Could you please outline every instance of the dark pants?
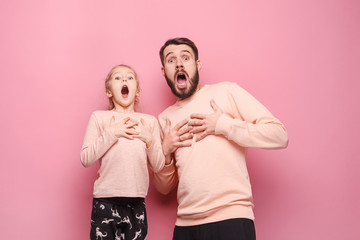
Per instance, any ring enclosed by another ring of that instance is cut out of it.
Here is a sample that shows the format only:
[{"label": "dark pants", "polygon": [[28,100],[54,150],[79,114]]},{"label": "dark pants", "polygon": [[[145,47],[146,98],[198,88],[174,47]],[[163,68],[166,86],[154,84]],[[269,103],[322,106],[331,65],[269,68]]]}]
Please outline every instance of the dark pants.
[{"label": "dark pants", "polygon": [[236,219],[232,219],[211,223],[192,226],[175,226],[173,237],[173,240],[256,240],[254,223],[252,220],[243,218],[238,218]]},{"label": "dark pants", "polygon": [[93,240],[142,240],[146,239],[147,233],[147,219],[144,198],[93,198],[93,207],[91,217],[91,224],[90,239]]}]

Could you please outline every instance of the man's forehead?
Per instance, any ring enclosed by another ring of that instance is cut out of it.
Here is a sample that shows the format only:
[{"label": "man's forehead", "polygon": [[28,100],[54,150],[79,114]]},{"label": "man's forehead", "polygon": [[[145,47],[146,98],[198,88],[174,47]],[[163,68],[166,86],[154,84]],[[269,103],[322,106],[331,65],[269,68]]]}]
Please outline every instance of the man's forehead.
[{"label": "man's forehead", "polygon": [[191,47],[185,44],[175,45],[172,44],[168,46],[164,49],[164,55],[165,57],[172,54],[175,54],[183,52],[188,52],[193,55],[194,55],[194,53]]}]

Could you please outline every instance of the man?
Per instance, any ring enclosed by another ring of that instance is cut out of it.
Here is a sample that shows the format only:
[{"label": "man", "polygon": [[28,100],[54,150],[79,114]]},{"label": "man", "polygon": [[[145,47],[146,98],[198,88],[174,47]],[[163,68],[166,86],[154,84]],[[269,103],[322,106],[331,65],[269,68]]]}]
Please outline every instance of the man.
[{"label": "man", "polygon": [[153,179],[156,187],[160,192],[166,194],[178,185],[177,197],[178,201],[178,212],[173,240],[226,240],[255,240],[255,234],[252,192],[246,165],[246,155],[248,147],[253,147],[273,149],[287,147],[288,141],[287,133],[282,123],[277,119],[258,101],[235,83],[223,82],[212,85],[199,85],[199,72],[201,68],[197,47],[191,40],[184,38],[175,38],[167,41],[160,50],[160,56],[162,64],[162,72],[173,93],[177,98],[177,102],[158,115],[163,134],[163,150],[166,157],[166,165],[160,173],[154,175]]}]

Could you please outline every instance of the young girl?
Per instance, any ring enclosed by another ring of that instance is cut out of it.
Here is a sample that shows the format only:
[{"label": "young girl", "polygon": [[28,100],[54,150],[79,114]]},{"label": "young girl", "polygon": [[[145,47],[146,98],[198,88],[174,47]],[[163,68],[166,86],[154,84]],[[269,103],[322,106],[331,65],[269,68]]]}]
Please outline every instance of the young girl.
[{"label": "young girl", "polygon": [[147,233],[147,222],[144,198],[147,194],[149,183],[147,164],[156,173],[163,168],[165,160],[162,150],[158,123],[155,117],[134,111],[135,101],[140,92],[137,76],[133,69],[125,65],[119,65],[112,68],[105,81],[106,93],[110,105],[108,111],[94,111],[90,117],[81,152],[81,162],[85,167],[89,167],[99,159],[100,167],[94,184],[90,239],[109,239],[113,240],[124,239],[146,239]]}]

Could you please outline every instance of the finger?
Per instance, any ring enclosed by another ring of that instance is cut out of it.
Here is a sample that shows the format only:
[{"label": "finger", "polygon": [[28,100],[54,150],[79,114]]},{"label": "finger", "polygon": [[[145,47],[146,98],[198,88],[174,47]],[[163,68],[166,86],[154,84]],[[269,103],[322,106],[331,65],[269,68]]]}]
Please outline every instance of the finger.
[{"label": "finger", "polygon": [[139,125],[136,123],[130,123],[126,125],[126,128],[134,128],[132,127]]},{"label": "finger", "polygon": [[177,148],[184,147],[188,147],[192,146],[192,140],[186,140],[188,141],[178,142],[173,145]]},{"label": "finger", "polygon": [[177,131],[182,128],[182,127],[188,123],[188,119],[187,118],[183,120],[174,126],[174,130],[175,128],[176,130]]},{"label": "finger", "polygon": [[214,111],[216,112],[220,109],[219,108],[213,99],[211,99],[210,104]]},{"label": "finger", "polygon": [[115,121],[115,116],[112,116],[110,120],[110,126],[114,125]]},{"label": "finger", "polygon": [[191,114],[190,117],[191,119],[195,119],[193,118],[198,119],[205,119],[206,117],[206,115],[205,114],[193,113],[195,114]]},{"label": "finger", "polygon": [[129,122],[130,121],[135,123],[139,123],[139,121],[135,119],[130,118]]},{"label": "finger", "polygon": [[181,141],[186,141],[184,140],[192,139],[193,138],[193,134],[191,133],[187,133],[183,135],[182,135],[179,137]]},{"label": "finger", "polygon": [[137,120],[129,118],[129,120],[125,123],[128,124],[133,124],[138,125],[139,123]]},{"label": "finger", "polygon": [[190,133],[195,134],[202,132],[204,132],[206,130],[206,126],[197,126],[199,127],[194,127],[190,132]]},{"label": "finger", "polygon": [[187,133],[194,128],[191,126],[187,126],[182,128],[176,133],[180,136],[184,134]]},{"label": "finger", "polygon": [[166,119],[165,132],[169,132],[170,130],[171,125],[171,121],[168,119]]},{"label": "finger", "polygon": [[128,139],[133,140],[135,138],[133,136],[125,134],[123,137]]},{"label": "finger", "polygon": [[142,125],[145,126],[146,126],[146,123],[144,119],[142,117],[140,120]]},{"label": "finger", "polygon": [[126,124],[128,120],[129,122],[130,118],[131,117],[127,117],[122,120],[122,124]]},{"label": "finger", "polygon": [[197,142],[198,142],[203,139],[208,135],[206,132],[203,132],[203,133],[197,136],[195,140]]},{"label": "finger", "polygon": [[131,135],[132,137],[136,138],[140,138],[142,137],[138,134],[136,135]]},{"label": "finger", "polygon": [[133,135],[138,135],[139,133],[140,132],[133,130],[135,129],[126,129],[125,132],[126,134]]},{"label": "finger", "polygon": [[190,126],[201,126],[205,123],[203,122],[205,121],[197,119],[193,119],[189,121],[188,124]]}]

